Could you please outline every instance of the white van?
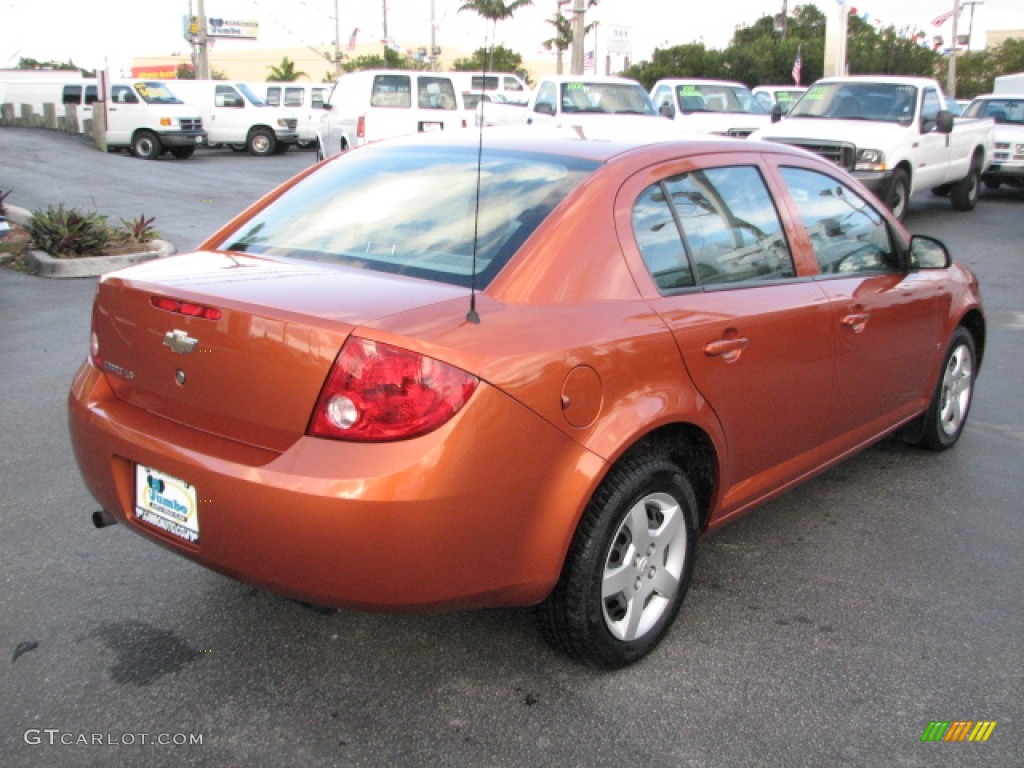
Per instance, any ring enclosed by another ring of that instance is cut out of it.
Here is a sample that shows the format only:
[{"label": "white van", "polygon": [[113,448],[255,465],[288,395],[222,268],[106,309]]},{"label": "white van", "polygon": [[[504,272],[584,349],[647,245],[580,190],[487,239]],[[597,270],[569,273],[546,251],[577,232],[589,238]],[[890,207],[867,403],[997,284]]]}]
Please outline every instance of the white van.
[{"label": "white van", "polygon": [[303,148],[314,145],[323,108],[332,85],[328,83],[290,82],[261,82],[249,84],[250,88],[270,106],[283,107],[293,112],[297,118],[298,146]]},{"label": "white van", "polygon": [[323,159],[366,143],[401,135],[437,130],[453,130],[466,127],[472,119],[465,113],[461,90],[456,86],[451,73],[422,72],[405,70],[364,70],[343,75],[334,85],[321,118],[317,140],[318,159]]},{"label": "white van", "polygon": [[93,105],[98,99],[98,88],[94,79],[73,78],[73,73],[68,73],[69,77],[62,80],[54,79],[13,79],[0,82],[0,104],[12,104],[16,119],[23,119],[26,106],[31,115],[26,117],[31,124],[43,126],[44,122],[44,105],[49,104],[54,105],[56,117],[65,117],[67,106],[75,106],[77,110],[77,132],[84,132],[84,121],[92,118]]},{"label": "white van", "polygon": [[106,99],[95,107],[105,111],[106,140],[107,150],[128,149],[137,157],[144,159],[155,159],[166,151],[180,160],[191,157],[196,147],[204,145],[207,137],[202,118],[195,108],[182,102],[163,80],[113,80],[105,87]]},{"label": "white van", "polygon": [[672,119],[678,128],[688,132],[716,134],[745,138],[758,129],[771,125],[771,116],[747,87],[740,82],[695,78],[691,79],[667,78],[657,81],[651,91],[651,97],[661,114]]},{"label": "white van", "polygon": [[297,118],[293,112],[279,107],[271,107],[245,83],[209,80],[171,80],[166,82],[184,102],[201,111],[210,145],[228,145],[239,150],[246,150],[257,157],[283,153],[298,141]]},{"label": "white van", "polygon": [[530,97],[531,91],[524,81],[518,76],[512,73],[448,72],[462,93],[466,108],[471,111],[476,109],[481,100],[501,103],[526,104]]}]

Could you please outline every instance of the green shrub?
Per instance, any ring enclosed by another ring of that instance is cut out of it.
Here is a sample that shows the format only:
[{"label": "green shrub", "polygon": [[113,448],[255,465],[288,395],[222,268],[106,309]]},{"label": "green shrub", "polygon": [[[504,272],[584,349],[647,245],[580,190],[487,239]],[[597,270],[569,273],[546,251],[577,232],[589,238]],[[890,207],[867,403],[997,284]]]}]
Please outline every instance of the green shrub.
[{"label": "green shrub", "polygon": [[147,219],[143,213],[138,219],[121,219],[121,228],[116,230],[115,234],[121,241],[129,243],[144,243],[149,242],[160,237],[159,233],[151,226],[155,220],[153,216]]},{"label": "green shrub", "polygon": [[55,208],[49,206],[45,212],[35,211],[28,225],[33,247],[45,251],[56,258],[71,258],[98,255],[111,240],[112,233],[107,223],[106,217],[93,212],[83,213],[75,209],[65,209],[62,204]]}]

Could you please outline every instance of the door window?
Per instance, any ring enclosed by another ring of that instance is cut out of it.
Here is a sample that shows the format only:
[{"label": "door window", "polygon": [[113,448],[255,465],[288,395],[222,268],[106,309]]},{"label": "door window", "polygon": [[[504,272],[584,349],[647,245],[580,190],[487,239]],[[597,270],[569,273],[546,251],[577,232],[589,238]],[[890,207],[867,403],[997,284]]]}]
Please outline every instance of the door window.
[{"label": "door window", "polygon": [[850,188],[828,175],[801,168],[788,167],[781,169],[781,173],[799,210],[801,219],[810,239],[820,269],[823,274],[837,274],[846,275],[858,273],[896,271],[899,265],[885,221],[881,214]]},{"label": "door window", "polygon": [[411,108],[411,84],[409,76],[399,75],[377,75],[374,80],[371,96],[371,106],[389,108]]},{"label": "door window", "polygon": [[733,166],[694,171],[671,177],[647,189],[638,199],[633,212],[634,234],[649,271],[662,292],[693,286],[708,286],[752,281],[761,282],[794,277],[795,269],[777,210],[759,171],[754,166]]}]

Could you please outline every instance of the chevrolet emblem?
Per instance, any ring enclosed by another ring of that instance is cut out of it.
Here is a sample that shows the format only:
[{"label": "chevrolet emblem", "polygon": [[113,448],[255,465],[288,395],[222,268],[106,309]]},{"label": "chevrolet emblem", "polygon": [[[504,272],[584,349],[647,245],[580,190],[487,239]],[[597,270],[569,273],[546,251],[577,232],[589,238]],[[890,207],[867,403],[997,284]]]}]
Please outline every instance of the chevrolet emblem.
[{"label": "chevrolet emblem", "polygon": [[174,352],[180,354],[187,354],[193,352],[198,343],[198,339],[189,337],[185,331],[175,330],[165,334],[162,343]]}]

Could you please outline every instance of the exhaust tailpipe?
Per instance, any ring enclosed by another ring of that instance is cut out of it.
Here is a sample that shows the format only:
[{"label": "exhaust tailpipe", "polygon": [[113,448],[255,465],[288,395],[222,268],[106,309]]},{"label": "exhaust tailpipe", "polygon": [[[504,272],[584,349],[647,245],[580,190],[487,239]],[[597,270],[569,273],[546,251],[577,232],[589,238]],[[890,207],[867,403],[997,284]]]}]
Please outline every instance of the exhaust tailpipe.
[{"label": "exhaust tailpipe", "polygon": [[104,509],[100,509],[92,513],[92,522],[96,528],[104,528],[116,524],[117,522],[116,518]]}]

